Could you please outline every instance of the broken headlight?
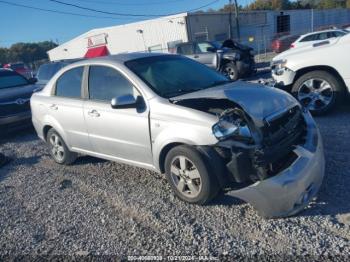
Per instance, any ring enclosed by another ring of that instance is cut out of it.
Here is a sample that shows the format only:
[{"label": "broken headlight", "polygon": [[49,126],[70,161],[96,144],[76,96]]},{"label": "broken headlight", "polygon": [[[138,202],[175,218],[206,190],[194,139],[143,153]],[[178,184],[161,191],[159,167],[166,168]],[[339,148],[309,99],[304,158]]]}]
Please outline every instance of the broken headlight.
[{"label": "broken headlight", "polygon": [[272,61],[271,66],[272,72],[277,75],[281,75],[283,74],[285,69],[286,69],[287,60],[286,59],[282,59],[280,60]]},{"label": "broken headlight", "polygon": [[251,140],[251,133],[249,128],[244,118],[243,113],[240,109],[228,109],[222,112],[217,123],[213,125],[212,130],[215,137],[220,140],[223,140],[229,137],[235,137],[239,138],[243,140]]},{"label": "broken headlight", "polygon": [[224,139],[232,135],[238,131],[238,126],[225,120],[220,119],[218,123],[216,123],[212,128],[214,136],[220,140]]}]

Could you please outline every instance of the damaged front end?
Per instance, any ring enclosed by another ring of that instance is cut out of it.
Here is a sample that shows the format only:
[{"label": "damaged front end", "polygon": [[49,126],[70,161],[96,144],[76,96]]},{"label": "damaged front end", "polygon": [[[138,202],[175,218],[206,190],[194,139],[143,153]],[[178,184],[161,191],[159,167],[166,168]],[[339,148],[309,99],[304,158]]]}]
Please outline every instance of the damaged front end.
[{"label": "damaged front end", "polygon": [[177,101],[176,104],[186,106],[213,114],[218,115],[218,122],[211,128],[218,141],[215,145],[208,146],[218,157],[214,158],[216,163],[212,166],[217,167],[219,181],[221,185],[229,195],[245,200],[251,204],[265,217],[278,217],[292,215],[304,208],[317,192],[321,184],[324,171],[324,160],[322,142],[315,124],[309,113],[304,111],[298,103],[290,103],[277,111],[267,110],[268,114],[249,114],[253,109],[246,110],[247,103],[237,102],[219,97],[214,98],[200,97],[196,99],[186,99]]}]

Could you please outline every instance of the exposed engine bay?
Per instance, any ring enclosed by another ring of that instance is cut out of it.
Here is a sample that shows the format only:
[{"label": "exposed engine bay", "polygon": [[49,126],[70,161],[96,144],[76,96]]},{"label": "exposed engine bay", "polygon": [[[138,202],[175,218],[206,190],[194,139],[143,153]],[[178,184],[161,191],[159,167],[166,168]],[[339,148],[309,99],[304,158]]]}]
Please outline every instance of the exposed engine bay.
[{"label": "exposed engine bay", "polygon": [[306,127],[300,106],[296,105],[278,112],[272,116],[268,116],[263,119],[258,120],[264,122],[263,127],[245,112],[243,108],[237,104],[227,99],[207,98],[200,98],[198,99],[189,99],[179,100],[175,102],[178,105],[188,107],[212,114],[218,116],[218,121],[212,128],[213,133],[219,141],[216,145],[212,147],[224,163],[226,176],[226,180],[221,184],[231,184],[230,189],[244,187],[257,181],[266,179],[273,176],[293,163],[297,157],[293,150],[295,146],[303,144],[306,132]]}]

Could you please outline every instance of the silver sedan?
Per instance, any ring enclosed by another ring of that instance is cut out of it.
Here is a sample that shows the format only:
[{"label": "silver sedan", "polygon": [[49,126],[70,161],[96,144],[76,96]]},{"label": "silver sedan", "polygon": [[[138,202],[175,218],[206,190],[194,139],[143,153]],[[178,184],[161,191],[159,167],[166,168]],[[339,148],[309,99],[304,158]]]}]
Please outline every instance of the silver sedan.
[{"label": "silver sedan", "polygon": [[181,199],[190,203],[206,204],[221,191],[249,202],[265,217],[290,216],[303,209],[316,194],[322,182],[324,171],[324,155],[321,137],[312,118],[291,95],[273,88],[238,81],[234,83],[208,67],[185,57],[174,55],[134,53],[81,61],[67,66],[59,71],[48,83],[42,91],[34,94],[31,99],[32,120],[39,137],[47,142],[53,159],[60,164],[72,164],[80,153],[141,167],[165,174],[175,194]]}]

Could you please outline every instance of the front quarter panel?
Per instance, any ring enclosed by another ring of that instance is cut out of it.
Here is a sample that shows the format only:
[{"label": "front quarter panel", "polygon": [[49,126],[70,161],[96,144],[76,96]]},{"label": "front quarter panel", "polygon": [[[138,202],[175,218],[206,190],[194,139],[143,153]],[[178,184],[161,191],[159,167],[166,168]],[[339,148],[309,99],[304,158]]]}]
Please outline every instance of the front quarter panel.
[{"label": "front quarter panel", "polygon": [[214,144],[218,141],[212,133],[212,125],[218,121],[217,117],[200,111],[185,107],[172,104],[169,101],[161,99],[154,99],[150,102],[151,108],[150,123],[153,158],[154,164],[157,170],[160,170],[161,163],[159,163],[160,155],[163,149],[168,145],[173,143],[177,143],[191,145],[210,145]]}]

